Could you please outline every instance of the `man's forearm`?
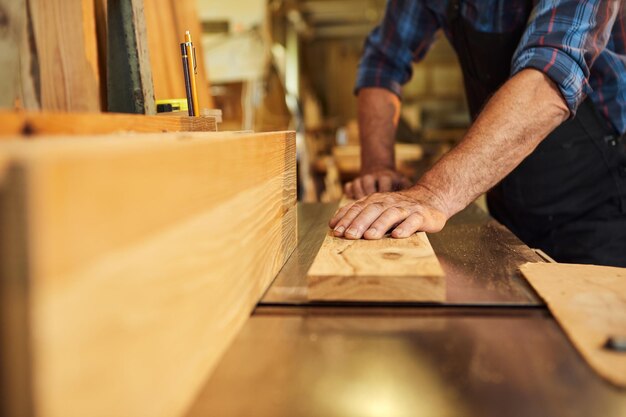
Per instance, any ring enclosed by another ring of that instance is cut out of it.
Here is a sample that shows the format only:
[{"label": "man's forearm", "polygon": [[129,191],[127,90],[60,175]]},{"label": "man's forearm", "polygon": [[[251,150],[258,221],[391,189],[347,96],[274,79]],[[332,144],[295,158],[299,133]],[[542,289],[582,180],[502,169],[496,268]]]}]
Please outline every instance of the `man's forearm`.
[{"label": "man's forearm", "polygon": [[400,100],[396,95],[386,89],[378,88],[364,88],[358,94],[358,114],[361,144],[361,151],[362,173],[369,173],[379,170],[395,170],[394,144],[396,129],[400,113]]},{"label": "man's forearm", "polygon": [[521,72],[511,79],[494,95],[459,145],[447,154],[426,173],[414,187],[426,189],[437,201],[448,217],[458,212],[496,184],[513,170],[524,158],[530,154],[543,139],[569,117],[569,110],[557,87],[542,72],[529,69]]}]

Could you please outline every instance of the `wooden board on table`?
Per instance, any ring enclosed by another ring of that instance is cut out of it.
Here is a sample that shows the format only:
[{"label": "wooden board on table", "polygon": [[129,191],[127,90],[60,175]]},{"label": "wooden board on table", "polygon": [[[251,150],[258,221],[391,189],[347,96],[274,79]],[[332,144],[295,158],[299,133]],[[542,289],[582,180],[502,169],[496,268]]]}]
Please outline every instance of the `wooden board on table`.
[{"label": "wooden board on table", "polygon": [[215,117],[161,116],[152,116],[115,113],[68,113],[0,111],[0,137],[5,136],[25,134],[32,135],[57,135],[80,134],[85,135],[110,133],[126,131],[147,133],[192,131],[203,132],[217,132],[217,126]]},{"label": "wooden board on table", "polygon": [[9,348],[3,349],[0,367],[4,380],[22,381],[23,395],[0,408],[35,410],[32,415],[47,417],[100,416],[179,416],[187,408],[208,375],[296,245],[296,182],[295,135],[290,132],[259,134],[186,133],[64,138],[53,140],[0,142],[0,154],[4,166],[0,202],[0,295],[12,305],[2,305],[3,339]]},{"label": "wooden board on table", "polygon": [[604,378],[616,385],[626,388],[626,353],[612,351],[604,347],[609,336],[626,336],[626,269],[622,268],[588,265],[581,265],[546,263],[527,263],[519,269],[533,287],[546,302],[551,311],[578,350],[593,369]]},{"label": "wooden board on table", "polygon": [[443,271],[425,233],[418,233],[406,239],[395,239],[388,237],[378,240],[350,240],[334,237],[329,230],[307,275],[308,298],[312,300],[335,301],[370,301],[441,302],[445,300],[445,279]]}]

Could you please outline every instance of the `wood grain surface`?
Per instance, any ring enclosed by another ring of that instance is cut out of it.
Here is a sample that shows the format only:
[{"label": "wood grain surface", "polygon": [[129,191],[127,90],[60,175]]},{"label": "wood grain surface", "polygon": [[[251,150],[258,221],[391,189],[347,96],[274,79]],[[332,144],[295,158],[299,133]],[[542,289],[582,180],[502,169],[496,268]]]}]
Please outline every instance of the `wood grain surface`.
[{"label": "wood grain surface", "polygon": [[443,301],[445,297],[445,280],[443,271],[425,233],[418,233],[406,239],[395,239],[388,237],[378,240],[350,240],[334,237],[330,229],[308,273],[308,298],[314,300],[373,301]]},{"label": "wood grain surface", "polygon": [[94,4],[93,0],[27,0],[33,48],[22,52],[32,53],[34,65],[30,70],[35,71],[35,75],[40,109],[50,111],[79,111],[96,112],[101,110],[100,93],[100,82],[96,36]]},{"label": "wood grain surface", "polygon": [[26,0],[0,0],[0,14],[2,17],[2,29],[0,31],[0,67],[2,76],[0,79],[0,108],[12,108],[18,103],[22,101],[21,76],[21,70],[20,57],[28,51],[23,49],[26,44],[24,41],[27,23],[26,14]]},{"label": "wood grain surface", "polygon": [[604,346],[609,336],[626,336],[626,269],[602,266],[544,263],[527,263],[520,268],[526,278],[545,301],[553,314],[570,339],[591,367],[602,376],[614,384],[626,388],[626,353],[609,350]]},{"label": "wood grain surface", "polygon": [[162,116],[152,116],[117,113],[102,113],[98,114],[88,113],[25,112],[0,111],[0,139],[17,135],[93,135],[120,132],[140,132],[144,133],[197,131],[198,132],[217,132],[217,124],[214,117]]},{"label": "wood grain surface", "polygon": [[1,372],[18,372],[9,379],[26,381],[22,400],[32,402],[12,406],[13,410],[33,409],[41,417],[104,416],[179,416],[187,408],[214,365],[248,317],[254,306],[296,245],[296,183],[295,138],[293,133],[244,134],[189,133],[185,134],[150,134],[115,137],[0,142],[0,154],[7,163],[0,198],[0,295],[13,303],[1,309],[12,349],[3,350]]}]

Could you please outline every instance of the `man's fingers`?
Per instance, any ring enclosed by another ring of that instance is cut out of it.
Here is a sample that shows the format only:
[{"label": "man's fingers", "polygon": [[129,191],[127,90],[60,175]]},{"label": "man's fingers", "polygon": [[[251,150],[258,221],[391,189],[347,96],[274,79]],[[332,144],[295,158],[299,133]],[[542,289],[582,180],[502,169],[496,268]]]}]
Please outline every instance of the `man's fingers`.
[{"label": "man's fingers", "polygon": [[344,185],[344,194],[345,194],[347,198],[353,199],[354,198],[353,191],[353,186],[352,182],[349,182]]},{"label": "man's fingers", "polygon": [[360,239],[365,231],[369,229],[370,225],[379,217],[384,210],[384,204],[377,202],[368,205],[363,209],[347,228],[344,234],[345,237],[349,239]]},{"label": "man's fingers", "polygon": [[369,229],[365,233],[364,237],[367,239],[379,239],[383,237],[387,231],[397,224],[405,220],[410,214],[406,209],[399,207],[391,207],[383,212],[374,223],[372,223]]},{"label": "man's fingers", "polygon": [[336,228],[335,227],[338,222],[352,206],[355,203],[349,203],[344,206],[339,208],[335,213],[329,222],[329,226],[332,228]]},{"label": "man's fingers", "polygon": [[389,192],[393,191],[393,179],[389,176],[385,175],[378,178],[378,191],[381,192]]},{"label": "man's fingers", "polygon": [[365,195],[369,195],[375,193],[376,191],[376,180],[374,176],[372,175],[366,175],[362,177],[362,185]]},{"label": "man's fingers", "polygon": [[353,204],[338,221],[333,229],[333,235],[337,237],[342,237],[352,222],[360,213],[363,209],[363,207],[357,204]]},{"label": "man's fingers", "polygon": [[407,238],[419,231],[425,221],[422,215],[414,213],[408,217],[393,230],[391,234],[392,238]]},{"label": "man's fingers", "polygon": [[363,189],[361,178],[357,178],[352,182],[353,188],[353,198],[356,199],[360,199],[364,197],[366,195]]}]

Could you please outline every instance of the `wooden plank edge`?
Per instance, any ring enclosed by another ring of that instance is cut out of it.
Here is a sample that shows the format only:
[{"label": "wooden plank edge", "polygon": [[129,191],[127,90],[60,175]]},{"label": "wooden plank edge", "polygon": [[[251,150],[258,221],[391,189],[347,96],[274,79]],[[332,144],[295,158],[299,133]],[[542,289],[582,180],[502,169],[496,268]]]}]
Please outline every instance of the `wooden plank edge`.
[{"label": "wooden plank edge", "polygon": [[[445,301],[446,295],[446,280],[441,276],[356,276],[352,277],[338,276],[322,276],[308,275],[307,280],[307,299],[313,301],[337,301],[360,302],[411,302],[440,303]],[[391,286],[396,289],[386,291]]]},{"label": "wooden plank edge", "polygon": [[102,134],[120,132],[158,133],[169,132],[218,132],[216,117],[212,116],[193,117],[185,116],[151,116],[116,113],[69,113],[6,111],[0,111],[0,139],[4,136],[25,135],[30,136],[34,135],[93,134]]}]

